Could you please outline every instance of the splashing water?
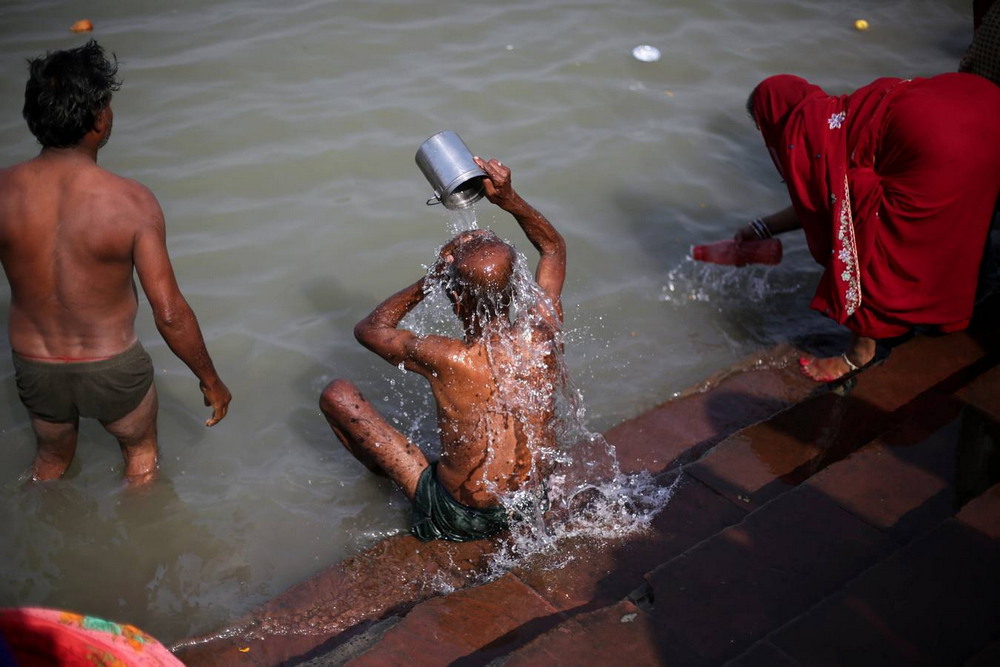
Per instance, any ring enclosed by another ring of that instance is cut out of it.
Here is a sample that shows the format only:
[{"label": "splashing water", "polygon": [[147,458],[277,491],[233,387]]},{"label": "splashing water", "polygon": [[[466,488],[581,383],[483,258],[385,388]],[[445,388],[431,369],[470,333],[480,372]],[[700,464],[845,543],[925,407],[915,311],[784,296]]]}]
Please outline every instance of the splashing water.
[{"label": "splashing water", "polygon": [[[533,451],[527,481],[516,491],[500,490],[492,479],[505,478],[512,462],[495,460],[503,447],[493,445],[500,436],[484,422],[481,432],[487,433],[490,446],[485,464],[487,486],[517,520],[513,521],[509,537],[502,542],[485,577],[492,579],[532,556],[557,553],[560,540],[574,537],[621,538],[645,528],[670,498],[677,483],[664,487],[648,473],[622,474],[613,447],[603,436],[588,429],[582,395],[571,382],[562,351],[565,338],[562,329],[552,331],[555,308],[532,277],[525,255],[516,251],[509,316],[501,330],[485,336],[487,358],[496,380],[492,411],[512,417]],[[426,296],[421,305],[407,316],[404,325],[419,335],[463,336],[446,294],[444,280],[429,270],[425,286]],[[469,208],[452,218],[453,233],[475,228],[475,216]],[[551,331],[547,344],[538,345],[539,330]],[[485,322],[490,314],[482,313]],[[434,407],[427,405],[428,415]]]},{"label": "splashing water", "polygon": [[786,290],[782,290],[780,285],[769,279],[774,269],[768,266],[732,267],[695,261],[691,257],[687,257],[669,271],[661,291],[660,300],[677,306],[692,302],[704,302],[724,300],[755,303],[761,303],[774,298],[775,293],[784,291],[792,294],[800,286],[796,283]]},{"label": "splashing water", "polygon": [[[671,498],[682,477],[665,486],[648,473],[622,474],[613,447],[603,436],[588,429],[582,395],[571,383],[562,352],[566,337],[562,329],[552,330],[554,308],[530,273],[526,257],[516,250],[508,319],[500,334],[487,337],[486,355],[497,382],[494,398],[495,411],[517,420],[528,443],[535,445],[527,480],[517,491],[505,491],[492,482],[491,468],[509,471],[508,461],[496,460],[495,434],[486,418],[479,432],[487,432],[489,445],[485,465],[486,488],[497,496],[513,517],[510,532],[487,557],[489,562],[483,573],[464,572],[457,577],[443,570],[427,573],[420,585],[424,590],[446,595],[460,586],[490,581],[538,556],[544,558],[546,568],[560,567],[574,558],[560,551],[562,541],[580,537],[600,542],[621,539],[645,529]],[[424,380],[400,366],[387,380],[386,403],[396,404],[390,421],[413,442],[419,442],[431,457],[439,453],[441,434],[436,425],[433,396],[417,387]],[[227,638],[263,639],[278,635],[310,635],[342,629],[350,622],[328,609],[317,607],[287,615],[278,614],[246,622],[223,631],[177,643],[175,649]],[[465,336],[447,295],[448,279],[427,266],[424,300],[402,320],[401,325],[419,335]],[[475,229],[475,214],[468,209],[453,217],[452,229],[460,232]],[[553,333],[549,345],[536,345],[533,332],[541,326]],[[540,421],[538,414],[551,417]]]}]

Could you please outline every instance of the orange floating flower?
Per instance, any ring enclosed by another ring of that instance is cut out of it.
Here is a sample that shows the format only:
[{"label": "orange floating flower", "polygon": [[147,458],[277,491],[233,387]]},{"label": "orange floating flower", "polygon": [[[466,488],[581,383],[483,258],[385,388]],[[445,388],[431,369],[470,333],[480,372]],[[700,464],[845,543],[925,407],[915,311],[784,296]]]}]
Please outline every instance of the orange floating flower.
[{"label": "orange floating flower", "polygon": [[93,30],[93,26],[92,22],[88,19],[83,19],[76,22],[70,27],[70,31],[76,33],[89,32]]}]

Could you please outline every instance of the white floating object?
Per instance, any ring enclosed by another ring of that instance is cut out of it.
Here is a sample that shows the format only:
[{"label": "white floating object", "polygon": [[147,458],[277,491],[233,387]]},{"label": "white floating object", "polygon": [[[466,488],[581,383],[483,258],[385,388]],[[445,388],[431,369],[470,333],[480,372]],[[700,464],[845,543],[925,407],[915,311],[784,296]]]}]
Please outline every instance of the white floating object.
[{"label": "white floating object", "polygon": [[635,47],[632,51],[633,56],[638,60],[644,62],[655,62],[659,60],[661,56],[659,49],[650,45],[640,45]]}]

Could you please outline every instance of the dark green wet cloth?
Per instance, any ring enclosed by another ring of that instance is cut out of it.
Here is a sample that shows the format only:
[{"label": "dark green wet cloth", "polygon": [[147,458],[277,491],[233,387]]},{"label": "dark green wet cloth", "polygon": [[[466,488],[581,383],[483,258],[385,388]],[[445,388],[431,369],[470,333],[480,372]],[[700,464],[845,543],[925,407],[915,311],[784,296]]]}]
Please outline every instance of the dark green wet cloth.
[{"label": "dark green wet cloth", "polygon": [[508,528],[508,517],[506,509],[502,506],[488,509],[477,509],[468,507],[456,501],[436,478],[436,463],[428,466],[420,476],[413,501],[413,534],[423,542],[438,539],[461,542],[488,538]]},{"label": "dark green wet cloth", "polygon": [[32,414],[45,421],[56,423],[71,423],[82,417],[98,419],[103,423],[117,421],[132,412],[142,402],[154,380],[154,369],[149,355],[138,341],[128,349],[112,358],[93,361],[57,362],[34,359],[12,352],[16,383],[21,401]]}]

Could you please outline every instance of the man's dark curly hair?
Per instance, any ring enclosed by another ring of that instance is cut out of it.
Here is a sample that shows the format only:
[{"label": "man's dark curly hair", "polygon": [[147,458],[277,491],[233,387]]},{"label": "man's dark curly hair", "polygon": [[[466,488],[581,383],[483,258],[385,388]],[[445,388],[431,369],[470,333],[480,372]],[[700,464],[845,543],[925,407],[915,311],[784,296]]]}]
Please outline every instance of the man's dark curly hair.
[{"label": "man's dark curly hair", "polygon": [[118,66],[117,58],[112,53],[112,60],[107,60],[103,48],[92,38],[84,46],[73,49],[49,52],[44,56],[29,60],[29,77],[25,89],[25,100],[22,114],[30,130],[43,147],[72,147],[78,145],[95,124],[98,114],[111,103],[112,94],[120,88],[121,83],[116,77]]}]

